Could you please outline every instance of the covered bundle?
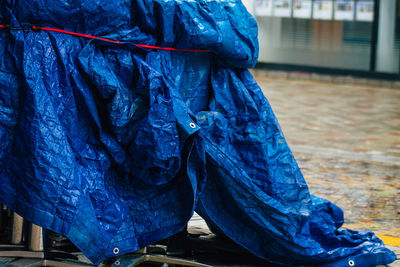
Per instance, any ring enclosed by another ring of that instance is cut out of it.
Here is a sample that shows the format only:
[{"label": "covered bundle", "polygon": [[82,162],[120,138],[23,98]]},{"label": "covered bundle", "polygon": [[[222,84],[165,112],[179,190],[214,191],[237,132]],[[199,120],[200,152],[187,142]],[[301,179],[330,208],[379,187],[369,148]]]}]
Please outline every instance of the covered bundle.
[{"label": "covered bundle", "polygon": [[[96,264],[107,258],[133,251],[172,235],[184,227],[195,210],[233,240],[254,254],[271,262],[289,265],[347,266],[350,259],[358,266],[372,266],[391,262],[396,258],[374,234],[339,229],[343,222],[343,212],[330,202],[310,195],[304,178],[286,142],[268,102],[247,68],[254,66],[258,55],[257,24],[239,0],[114,0],[47,1],[35,0],[2,0],[0,4],[0,190],[0,201],[30,221],[66,236]],[[170,50],[146,48],[134,44],[176,48]]]}]

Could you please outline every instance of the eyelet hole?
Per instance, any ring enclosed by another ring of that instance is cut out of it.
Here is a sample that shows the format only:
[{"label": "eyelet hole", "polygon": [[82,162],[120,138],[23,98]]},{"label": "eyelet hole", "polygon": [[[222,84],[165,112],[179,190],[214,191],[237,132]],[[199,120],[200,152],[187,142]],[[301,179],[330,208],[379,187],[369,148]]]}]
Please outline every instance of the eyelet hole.
[{"label": "eyelet hole", "polygon": [[113,251],[114,254],[118,254],[119,252],[119,248],[114,248]]},{"label": "eyelet hole", "polygon": [[196,128],[196,126],[193,122],[188,125],[192,128]]},{"label": "eyelet hole", "polygon": [[352,260],[349,260],[348,264],[349,262],[349,266],[354,266],[355,264],[356,263]]}]

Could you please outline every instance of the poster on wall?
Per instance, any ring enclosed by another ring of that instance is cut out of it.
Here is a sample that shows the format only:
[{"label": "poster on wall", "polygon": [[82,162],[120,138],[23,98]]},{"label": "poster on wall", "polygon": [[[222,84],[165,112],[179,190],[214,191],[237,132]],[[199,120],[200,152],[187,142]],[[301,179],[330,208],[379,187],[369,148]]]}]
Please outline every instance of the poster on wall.
[{"label": "poster on wall", "polygon": [[274,3],[273,10],[273,15],[279,17],[291,17],[291,0],[274,0],[273,3]]},{"label": "poster on wall", "polygon": [[294,0],[293,3],[293,17],[298,18],[311,18],[312,8],[312,0]]},{"label": "poster on wall", "polygon": [[315,19],[328,20],[332,20],[333,6],[332,0],[316,0],[314,1],[313,10],[313,18]]},{"label": "poster on wall", "polygon": [[272,14],[272,1],[270,0],[255,0],[254,9],[254,14],[257,16],[271,16]]},{"label": "poster on wall", "polygon": [[359,21],[365,21],[372,22],[374,18],[374,1],[372,0],[363,0],[357,2],[356,13],[356,20]]},{"label": "poster on wall", "polygon": [[355,7],[354,0],[336,0],[335,2],[334,15],[334,19],[337,20],[354,20],[354,15]]}]

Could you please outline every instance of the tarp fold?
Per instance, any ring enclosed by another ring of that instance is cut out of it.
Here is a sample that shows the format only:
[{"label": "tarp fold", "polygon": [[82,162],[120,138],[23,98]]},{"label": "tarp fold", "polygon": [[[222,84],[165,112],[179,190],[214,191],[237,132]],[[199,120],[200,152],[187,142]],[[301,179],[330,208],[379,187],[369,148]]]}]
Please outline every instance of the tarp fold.
[{"label": "tarp fold", "polygon": [[[257,25],[240,1],[118,0],[114,1],[92,0],[73,1],[5,0],[0,2],[0,25],[10,25],[12,30],[0,29],[0,149],[0,201],[30,221],[66,236],[96,264],[107,258],[133,251],[172,235],[184,227],[196,209],[202,216],[233,240],[256,255],[271,262],[292,266],[300,265],[345,266],[352,259],[358,267],[390,263],[395,257],[374,234],[339,229],[343,222],[343,212],[332,203],[310,195],[305,181],[280,129],[278,122],[261,90],[247,69],[255,64],[258,56]],[[124,41],[120,44],[88,39],[61,33],[30,30],[33,24]],[[211,53],[200,53],[154,50],[139,48],[134,43],[189,49],[209,49]]]}]

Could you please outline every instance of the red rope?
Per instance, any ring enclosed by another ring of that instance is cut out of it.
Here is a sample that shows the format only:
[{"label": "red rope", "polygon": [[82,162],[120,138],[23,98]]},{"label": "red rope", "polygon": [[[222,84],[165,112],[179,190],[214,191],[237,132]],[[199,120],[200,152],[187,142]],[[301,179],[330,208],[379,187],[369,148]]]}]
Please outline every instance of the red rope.
[{"label": "red rope", "polygon": [[[34,31],[38,31],[42,30],[47,31],[60,33],[91,39],[97,39],[109,42],[116,43],[123,43],[122,41],[114,40],[90,35],[79,33],[53,28],[37,26],[32,26],[32,30]],[[193,52],[211,52],[210,50],[192,49],[179,49],[168,47],[161,47],[149,45],[139,44],[135,44],[136,46],[149,49],[163,50],[172,51]],[[5,25],[0,25],[0,28],[7,28],[7,26]]]},{"label": "red rope", "polygon": [[35,31],[39,31],[41,30],[55,32],[72,35],[75,36],[87,38],[92,39],[97,39],[109,42],[116,43],[123,43],[120,41],[118,41],[105,38],[99,37],[94,36],[80,33],[72,32],[59,29],[51,28],[46,27],[32,26],[32,29]]}]

